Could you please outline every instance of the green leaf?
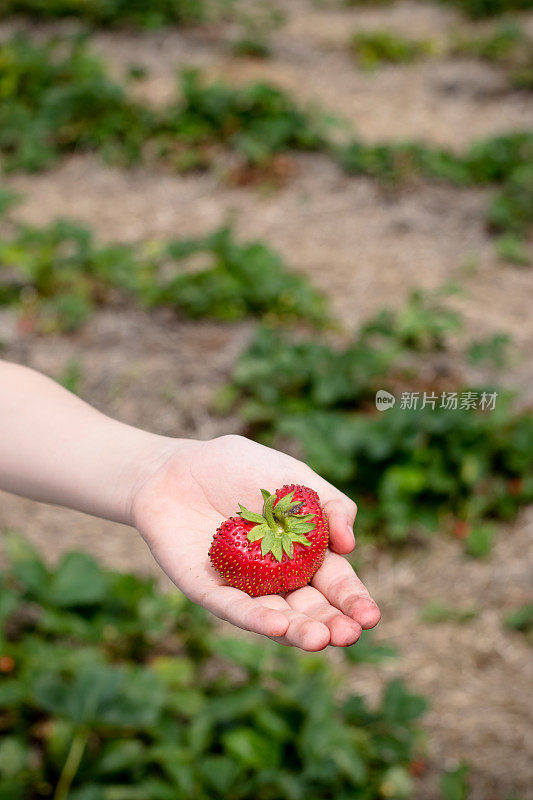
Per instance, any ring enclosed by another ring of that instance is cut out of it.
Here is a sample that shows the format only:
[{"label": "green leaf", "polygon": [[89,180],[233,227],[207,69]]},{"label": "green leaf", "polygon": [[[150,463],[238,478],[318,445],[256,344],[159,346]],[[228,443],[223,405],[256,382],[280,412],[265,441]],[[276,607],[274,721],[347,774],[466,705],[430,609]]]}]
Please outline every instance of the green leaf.
[{"label": "green leaf", "polygon": [[[94,784],[90,784],[81,787],[75,788],[69,791],[68,800],[111,800],[104,787]],[[114,796],[113,800],[118,800],[118,798]]]},{"label": "green leaf", "polygon": [[264,523],[265,521],[264,517],[260,514],[253,512],[249,511],[244,507],[240,503],[239,505],[240,511],[238,512],[241,517],[246,520],[260,524]]},{"label": "green leaf", "polygon": [[221,793],[225,796],[230,793],[237,779],[242,774],[242,768],[234,759],[221,755],[209,755],[201,760],[199,767],[201,773],[208,787],[218,794]]},{"label": "green leaf", "polygon": [[29,761],[30,751],[28,745],[21,739],[14,736],[7,736],[0,741],[0,776],[7,779],[14,778],[26,768]]},{"label": "green leaf", "polygon": [[106,594],[107,586],[104,574],[96,562],[87,554],[79,552],[71,552],[64,556],[53,578],[50,588],[50,600],[60,607],[66,608],[94,604],[103,600]]},{"label": "green leaf", "polygon": [[465,552],[470,556],[476,558],[485,558],[490,554],[494,537],[496,533],[494,525],[488,524],[479,524],[472,527],[465,541]]},{"label": "green leaf", "polygon": [[469,768],[466,763],[461,763],[457,768],[442,775],[440,781],[440,792],[443,800],[467,800],[469,793],[469,785],[468,778]]},{"label": "green leaf", "polygon": [[277,742],[263,735],[251,728],[239,727],[223,735],[222,740],[224,748],[228,754],[244,765],[253,769],[277,768],[280,764],[281,756],[281,750]]},{"label": "green leaf", "polygon": [[393,766],[386,771],[380,785],[380,790],[384,798],[394,798],[394,800],[407,800],[412,797],[413,783],[408,771],[403,766]]},{"label": "green leaf", "polygon": [[282,537],[282,543],[283,549],[289,558],[293,558],[293,543],[289,535],[285,534]]},{"label": "green leaf", "polygon": [[344,649],[344,655],[347,661],[353,663],[367,663],[376,664],[390,658],[395,658],[398,654],[395,648],[385,643],[375,641],[375,636],[372,631],[363,631],[361,638],[353,645]]},{"label": "green leaf", "polygon": [[213,650],[214,652],[248,670],[255,671],[259,670],[265,661],[267,654],[267,649],[264,644],[260,644],[250,640],[225,637],[217,638],[213,641]]},{"label": "green leaf", "polygon": [[44,595],[49,583],[49,573],[38,553],[24,538],[13,532],[7,531],[3,538],[5,550],[12,567],[12,572],[27,592],[38,598]]},{"label": "green leaf", "polygon": [[261,541],[261,551],[263,557],[272,550],[275,540],[274,534],[269,528],[263,537]]},{"label": "green leaf", "polygon": [[505,625],[508,629],[520,631],[526,633],[533,631],[533,603],[527,603],[511,611],[505,618]]},{"label": "green leaf", "polygon": [[151,667],[158,676],[169,689],[178,689],[193,685],[195,672],[194,667],[190,659],[186,657],[172,656],[160,656],[151,662]]},{"label": "green leaf", "polygon": [[410,694],[405,687],[404,682],[398,679],[390,682],[387,687],[383,698],[382,707],[383,713],[386,718],[391,720],[400,724],[405,724],[411,720],[417,718],[423,714],[427,708],[427,703],[425,699],[418,695]]},{"label": "green leaf", "polygon": [[310,546],[311,542],[303,535],[298,534],[291,531],[290,535],[293,542],[296,542],[301,544],[305,546]]},{"label": "green leaf", "polygon": [[106,744],[94,768],[94,775],[103,776],[112,775],[123,772],[130,773],[144,762],[145,749],[140,741],[133,739],[117,739]]},{"label": "green leaf", "polygon": [[456,608],[449,606],[438,600],[432,600],[424,606],[420,614],[421,620],[431,624],[436,624],[448,621],[463,623],[475,618],[478,614],[476,608]]},{"label": "green leaf", "polygon": [[316,529],[316,525],[312,523],[301,522],[303,523],[291,523],[289,526],[289,531],[292,533],[301,534],[305,534],[310,532]]},{"label": "green leaf", "polygon": [[247,532],[247,537],[248,541],[253,542],[258,540],[264,537],[268,534],[272,534],[271,530],[268,525],[266,523],[259,525],[255,526]]},{"label": "green leaf", "polygon": [[296,517],[298,521],[304,523],[304,522],[308,522],[315,519],[317,514],[311,513],[308,514],[302,515],[297,515],[297,517]]},{"label": "green leaf", "polygon": [[281,539],[274,539],[271,550],[274,556],[278,562],[281,562],[283,555],[283,547]]},{"label": "green leaf", "polygon": [[275,513],[282,514],[280,513],[286,514],[288,511],[294,504],[293,497],[294,499],[295,490],[293,490],[281,498],[275,503],[274,508]]}]

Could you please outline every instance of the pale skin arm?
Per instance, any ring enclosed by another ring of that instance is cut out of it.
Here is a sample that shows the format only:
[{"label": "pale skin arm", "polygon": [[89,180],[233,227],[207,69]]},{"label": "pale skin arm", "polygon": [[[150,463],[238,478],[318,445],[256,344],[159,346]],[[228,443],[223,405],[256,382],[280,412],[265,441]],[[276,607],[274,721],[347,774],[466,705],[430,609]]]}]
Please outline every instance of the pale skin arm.
[{"label": "pale skin arm", "polygon": [[[296,459],[238,436],[224,436],[206,442],[158,436],[110,419],[38,372],[0,360],[0,489],[40,501],[65,506],[138,528],[158,563],[180,590],[219,617],[239,627],[306,650],[321,650],[329,644],[343,646],[356,642],[363,628],[376,626],[380,616],[378,608],[344,556],[354,548],[353,528],[356,504]],[[330,546],[323,564],[310,585],[284,596],[252,597],[227,585],[209,564],[208,551],[213,534],[222,520],[236,512],[239,502],[252,510],[261,510],[260,488],[275,489],[287,483],[301,483],[316,489],[330,519]]]}]

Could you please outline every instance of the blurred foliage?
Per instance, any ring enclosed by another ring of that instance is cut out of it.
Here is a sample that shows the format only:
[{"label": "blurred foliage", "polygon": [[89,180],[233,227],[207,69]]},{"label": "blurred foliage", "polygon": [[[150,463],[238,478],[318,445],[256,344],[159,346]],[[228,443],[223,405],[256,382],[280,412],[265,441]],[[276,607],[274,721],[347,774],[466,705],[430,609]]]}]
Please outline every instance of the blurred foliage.
[{"label": "blurred foliage", "polygon": [[364,69],[371,70],[384,63],[391,63],[395,64],[410,63],[432,53],[433,49],[432,42],[428,40],[407,39],[393,32],[377,30],[363,30],[355,32],[352,36],[350,42],[351,49],[356,58],[359,65]]},{"label": "blurred foliage", "polygon": [[74,18],[90,25],[107,27],[122,26],[129,26],[147,29],[159,28],[165,25],[186,25],[203,23],[212,20],[221,14],[230,11],[235,4],[235,0],[150,0],[149,4],[141,0],[68,0],[2,0],[0,7],[0,18],[15,15],[25,15],[34,20],[42,20],[62,18]]},{"label": "blurred foliage", "polygon": [[315,325],[322,325],[328,320],[325,301],[304,276],[291,272],[276,253],[260,242],[238,243],[229,228],[222,228],[204,237],[145,244],[98,244],[89,230],[65,219],[41,228],[25,225],[14,225],[11,237],[0,238],[0,304],[18,306],[27,326],[44,332],[57,330],[74,331],[85,321],[96,305],[118,301],[123,297],[133,297],[146,307],[167,306],[190,318],[212,318],[229,321],[255,316],[264,318],[307,321]]},{"label": "blurred foliage", "polygon": [[[356,139],[336,151],[341,166],[349,173],[366,175],[394,184],[419,176],[463,186],[491,184],[500,185],[500,189],[489,202],[487,213],[487,223],[492,231],[511,237],[514,243],[528,236],[533,226],[533,133],[522,131],[475,142],[462,154],[416,142],[368,144]],[[502,251],[500,243],[500,254],[517,258],[517,247],[510,251],[510,239],[505,238],[507,248]],[[530,260],[526,250],[523,246],[519,252],[521,259]]]},{"label": "blurred foliage", "polygon": [[434,56],[468,57],[482,60],[498,66],[504,70],[511,88],[523,90],[533,89],[533,40],[526,30],[514,21],[505,21],[491,31],[478,34],[461,33],[453,35],[449,43],[445,44],[429,39],[417,39],[407,38],[395,32],[384,29],[373,29],[357,31],[350,38],[350,48],[362,68],[372,70],[384,64],[407,64],[425,57]]},{"label": "blurred foliage", "polygon": [[533,644],[533,603],[527,603],[509,612],[504,619],[505,627],[511,630],[519,631],[525,635],[529,643]]},{"label": "blurred foliage", "polygon": [[470,363],[476,366],[486,364],[502,369],[509,360],[509,355],[508,351],[511,339],[507,334],[501,333],[496,333],[483,339],[475,340],[468,346],[467,357]]},{"label": "blurred foliage", "polygon": [[110,78],[102,62],[89,54],[82,38],[34,43],[23,37],[16,36],[0,44],[0,149],[4,170],[39,170],[51,165],[61,154],[94,150],[109,160],[127,165],[141,161],[161,163],[179,172],[213,167],[224,149],[234,152],[238,164],[225,173],[237,183],[283,179],[288,167],[278,162],[280,155],[297,150],[320,150],[334,154],[347,173],[368,175],[395,185],[417,176],[464,185],[500,184],[500,190],[489,203],[488,224],[491,230],[506,237],[498,243],[500,255],[524,264],[530,254],[518,241],[527,237],[533,223],[533,133],[516,132],[474,143],[462,154],[416,142],[367,144],[357,138],[344,145],[334,145],[328,132],[329,119],[322,114],[302,109],[290,95],[264,82],[236,88],[220,81],[206,83],[196,69],[181,72],[179,98],[157,112],[130,99],[122,85]]},{"label": "blurred foliage", "polygon": [[20,196],[15,192],[1,185],[0,186],[0,217],[8,212],[15,206],[20,202]]},{"label": "blurred foliage", "polygon": [[533,41],[524,29],[514,22],[507,22],[502,24],[492,32],[470,36],[462,34],[453,41],[450,50],[450,54],[479,58],[503,67],[508,74],[511,86],[522,89],[533,89]]},{"label": "blurred foliage", "polygon": [[123,87],[109,76],[102,61],[88,53],[84,37],[51,39],[43,43],[32,42],[24,36],[17,35],[0,44],[0,147],[4,169],[38,170],[48,166],[64,152],[97,151],[109,160],[130,164],[144,159],[161,160],[178,170],[208,167],[216,156],[216,145],[224,145],[235,151],[248,164],[264,164],[277,153],[293,149],[316,150],[325,144],[323,118],[304,111],[284,92],[263,82],[237,88],[219,82],[205,84],[196,70],[186,70],[181,74],[180,98],[158,112],[129,99]]},{"label": "blurred foliage", "polygon": [[420,614],[420,619],[424,622],[431,624],[438,624],[446,622],[450,622],[465,623],[477,617],[478,613],[475,608],[454,608],[439,600],[435,599],[427,603],[422,610]]},{"label": "blurred foliage", "polygon": [[510,234],[516,237],[527,237],[533,225],[533,159],[530,158],[529,162],[513,170],[504,184],[503,189],[492,200],[489,206],[488,213],[489,224],[495,231]]},{"label": "blurred foliage", "polygon": [[522,170],[530,168],[533,161],[533,132],[519,131],[475,142],[462,154],[418,142],[387,143],[370,145],[356,139],[338,150],[339,162],[348,172],[367,175],[395,183],[417,175],[465,186],[508,182]]},{"label": "blurred foliage", "polygon": [[466,554],[474,558],[485,558],[490,555],[494,539],[496,534],[496,530],[494,526],[490,524],[476,524],[469,530],[464,542]]},{"label": "blurred foliage", "polygon": [[467,800],[469,793],[469,767],[467,763],[463,762],[454,769],[449,771],[442,775],[440,782],[440,789],[442,800]]},{"label": "blurred foliage", "polygon": [[530,266],[531,260],[527,246],[523,241],[513,234],[507,234],[500,237],[496,240],[496,251],[498,256],[503,260],[511,264],[519,266]]},{"label": "blurred foliage", "polygon": [[68,41],[55,38],[43,43],[32,42],[21,34],[0,43],[0,147],[4,170],[23,169],[31,171],[46,168],[62,153],[97,149],[107,157],[131,162],[139,158],[145,141],[155,128],[154,114],[127,98],[124,89],[109,77],[101,61],[87,52],[84,39],[80,37]]},{"label": "blurred foliage", "polygon": [[[533,0],[428,0],[431,2],[437,2],[454,6],[471,18],[476,19],[495,16],[515,11],[530,10],[533,8]],[[392,4],[395,0],[341,0],[345,6],[383,6]]]},{"label": "blurred foliage", "polygon": [[[218,398],[219,410],[237,407],[251,436],[267,443],[292,443],[311,467],[360,501],[359,530],[393,539],[404,539],[410,532],[446,528],[452,530],[455,518],[473,524],[465,547],[471,555],[484,555],[491,545],[490,526],[479,521],[491,518],[511,519],[525,502],[533,500],[533,481],[530,464],[533,441],[533,417],[529,412],[513,413],[510,396],[500,391],[494,411],[446,407],[447,395],[454,390],[459,399],[474,391],[479,398],[495,389],[486,387],[464,387],[461,376],[445,370],[447,387],[443,394],[438,387],[438,371],[432,378],[427,375],[428,358],[447,349],[449,336],[460,328],[460,320],[434,298],[415,293],[400,312],[385,311],[360,329],[343,348],[312,338],[300,339],[263,327],[236,364],[231,381]],[[386,387],[396,392],[397,404],[385,412],[375,412],[375,392]],[[418,408],[403,407],[399,400],[402,392],[418,391]],[[434,402],[422,403],[424,394]]]},{"label": "blurred foliage", "polygon": [[219,637],[205,613],[178,593],[160,594],[152,581],[101,569],[86,553],[67,553],[55,569],[49,569],[27,542],[11,533],[4,538],[11,566],[1,574],[0,715],[3,736],[0,746],[0,798],[26,800],[54,795],[58,800],[174,800],[230,798],[234,800],[320,800],[327,795],[354,800],[402,799],[411,796],[409,769],[421,737],[416,721],[427,707],[423,698],[410,694],[399,680],[386,685],[379,706],[370,709],[360,695],[339,696],[342,680],[323,657],[301,655],[270,643]]},{"label": "blurred foliage", "polygon": [[82,367],[80,361],[76,358],[72,358],[67,363],[57,379],[58,383],[72,393],[79,395],[83,376]]},{"label": "blurred foliage", "polygon": [[531,10],[533,7],[533,0],[438,0],[438,2],[455,6],[470,17],[475,19],[500,15],[509,12]]},{"label": "blurred foliage", "polygon": [[396,649],[387,643],[375,641],[375,632],[370,630],[363,632],[360,638],[355,646],[344,648],[343,653],[346,661],[353,664],[358,663],[365,663],[378,664],[389,659],[398,657],[398,653]]},{"label": "blurred foliage", "polygon": [[204,83],[197,70],[184,70],[181,80],[182,101],[175,105],[168,107],[162,115],[158,131],[158,144],[163,155],[172,155],[173,142],[181,140],[193,146],[199,147],[218,141],[232,147],[250,164],[264,163],[276,153],[291,150],[315,150],[325,146],[325,128],[323,118],[303,111],[288,94],[266,83],[258,83],[236,88],[222,82]]}]

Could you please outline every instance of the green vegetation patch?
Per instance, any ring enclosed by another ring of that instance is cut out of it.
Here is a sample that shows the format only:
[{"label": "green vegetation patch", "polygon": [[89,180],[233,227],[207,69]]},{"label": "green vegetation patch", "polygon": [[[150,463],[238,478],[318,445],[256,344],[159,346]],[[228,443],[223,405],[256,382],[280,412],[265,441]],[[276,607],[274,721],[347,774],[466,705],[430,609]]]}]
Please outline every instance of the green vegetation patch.
[{"label": "green vegetation patch", "polygon": [[328,320],[323,296],[305,278],[289,270],[276,253],[260,242],[238,243],[229,228],[222,228],[204,237],[134,245],[97,243],[90,230],[71,222],[61,220],[41,228],[25,225],[13,225],[12,237],[0,238],[0,305],[13,305],[19,309],[27,326],[44,332],[58,330],[73,331],[83,323],[97,305],[115,302],[124,297],[132,297],[144,307],[168,306],[188,318],[209,318],[232,321],[251,316],[273,319],[302,320],[321,326]]},{"label": "green vegetation patch", "polygon": [[158,113],[131,100],[123,86],[111,78],[101,60],[89,54],[84,38],[50,40],[44,43],[36,43],[20,35],[0,44],[0,150],[4,170],[36,170],[49,167],[61,154],[86,151],[99,153],[106,159],[128,165],[142,160],[161,161],[178,170],[209,167],[221,146],[234,150],[247,163],[264,164],[277,153],[298,149],[311,150],[325,146],[324,119],[301,109],[288,94],[263,82],[236,88],[221,82],[206,84],[196,70],[182,72],[178,98]]},{"label": "green vegetation patch", "polygon": [[513,87],[519,89],[533,89],[533,41],[526,31],[514,22],[503,23],[494,31],[474,36],[458,36],[452,44],[450,50],[451,55],[457,55],[477,58],[497,65],[503,68],[508,76],[509,83]]},{"label": "green vegetation patch", "polygon": [[389,31],[376,29],[358,31],[353,34],[350,41],[350,47],[360,66],[364,69],[371,70],[384,63],[399,64],[410,63],[431,54],[433,50],[432,42],[425,40],[408,39]]},{"label": "green vegetation patch", "polygon": [[131,162],[139,159],[146,138],[153,134],[156,124],[153,114],[128,98],[123,88],[109,77],[101,61],[89,54],[82,38],[66,41],[54,38],[44,43],[33,43],[23,36],[18,35],[0,44],[0,151],[4,170],[22,169],[32,171],[48,167],[63,153],[97,150],[110,159]]},{"label": "green vegetation patch", "polygon": [[[428,0],[431,2],[437,2],[454,6],[471,18],[476,19],[491,17],[513,12],[531,10],[533,7],[533,0]],[[395,0],[341,0],[345,6],[366,6],[370,7],[391,5]]]},{"label": "green vegetation patch", "polygon": [[[420,142],[410,142],[367,144],[358,138],[336,150],[340,165],[350,174],[367,175],[393,185],[418,177],[450,183],[457,186],[496,185],[499,189],[489,202],[487,213],[487,225],[493,232],[514,237],[513,241],[528,238],[533,225],[533,134],[527,131],[520,131],[472,143],[463,154],[430,146]],[[512,260],[529,261],[529,255],[522,246],[520,254]],[[518,251],[509,244],[502,254]]]},{"label": "green vegetation patch", "polygon": [[15,15],[23,15],[35,20],[51,20],[61,18],[74,18],[90,25],[105,27],[128,26],[149,29],[158,28],[165,25],[184,25],[197,24],[211,20],[214,13],[229,9],[233,4],[233,0],[152,0],[148,3],[138,0],[62,0],[3,0],[0,10],[0,17],[9,17]]},{"label": "green vegetation patch", "polygon": [[[483,533],[491,528],[480,520],[512,518],[524,503],[533,500],[533,482],[530,470],[530,454],[533,447],[533,416],[529,413],[514,414],[509,396],[490,387],[468,387],[460,374],[448,369],[446,383],[427,376],[427,360],[433,354],[446,351],[450,335],[459,329],[461,321],[432,298],[415,293],[405,308],[396,313],[385,311],[359,330],[345,347],[335,347],[322,340],[292,336],[263,327],[236,364],[231,382],[219,397],[220,408],[237,407],[250,435],[265,443],[291,444],[315,470],[359,500],[361,508],[359,530],[393,539],[403,539],[414,531],[453,529],[454,520],[465,520],[472,527],[466,550],[473,555],[484,555],[491,540]],[[382,388],[395,394],[397,404],[385,411],[376,411],[375,393]],[[493,409],[487,401],[497,391]],[[405,400],[415,394],[416,403]]]},{"label": "green vegetation patch", "polygon": [[329,796],[375,800],[410,796],[409,768],[421,738],[417,720],[427,707],[424,699],[409,692],[400,680],[388,684],[377,707],[369,707],[361,695],[342,693],[342,680],[323,657],[305,656],[270,643],[220,637],[205,613],[178,593],[158,593],[153,581],[103,569],[85,553],[69,553],[51,570],[22,538],[8,533],[4,537],[11,565],[1,573],[0,632],[0,716],[3,734],[0,749],[0,797],[19,800],[54,796],[56,800],[188,800],[192,797],[202,800],[270,800],[275,797],[316,800]]}]

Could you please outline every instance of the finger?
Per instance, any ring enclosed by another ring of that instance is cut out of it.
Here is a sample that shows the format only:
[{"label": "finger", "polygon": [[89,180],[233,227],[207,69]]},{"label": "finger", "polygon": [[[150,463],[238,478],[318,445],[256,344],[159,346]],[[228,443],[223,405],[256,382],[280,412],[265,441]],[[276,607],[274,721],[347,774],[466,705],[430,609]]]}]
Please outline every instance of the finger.
[{"label": "finger", "polygon": [[271,637],[282,637],[287,631],[289,627],[289,621],[285,613],[275,608],[270,607],[262,602],[264,598],[253,598],[238,589],[228,586],[214,586],[202,594],[198,601],[203,606],[217,616],[245,630]]},{"label": "finger", "polygon": [[292,609],[286,601],[276,596],[261,597],[262,602],[271,607],[281,608],[280,602],[285,606],[284,614],[289,623],[285,634],[281,637],[270,637],[282,644],[295,646],[307,651],[318,651],[323,649],[330,643],[331,635],[328,626],[320,621],[298,611]]},{"label": "finger", "polygon": [[360,638],[362,631],[360,624],[331,605],[318,590],[310,586],[306,586],[294,592],[287,596],[287,602],[295,611],[299,611],[323,623],[330,629],[330,645],[344,647],[352,645]]},{"label": "finger", "polygon": [[312,579],[312,585],[321,592],[330,603],[360,624],[363,629],[373,628],[379,621],[380,617],[379,608],[364,585],[356,575],[348,561],[343,557],[334,553],[327,552],[323,563]]},{"label": "finger", "polygon": [[348,497],[307,467],[306,465],[302,465],[305,474],[302,475],[302,482],[317,492],[327,515],[330,534],[330,547],[336,552],[346,554],[352,551],[355,545],[355,539],[353,529],[357,512],[357,505]]},{"label": "finger", "polygon": [[354,549],[355,541],[353,527],[357,510],[355,503],[347,498],[335,498],[325,502],[324,506],[328,519],[328,523],[330,535],[330,548],[341,554],[345,554],[349,553]]}]

